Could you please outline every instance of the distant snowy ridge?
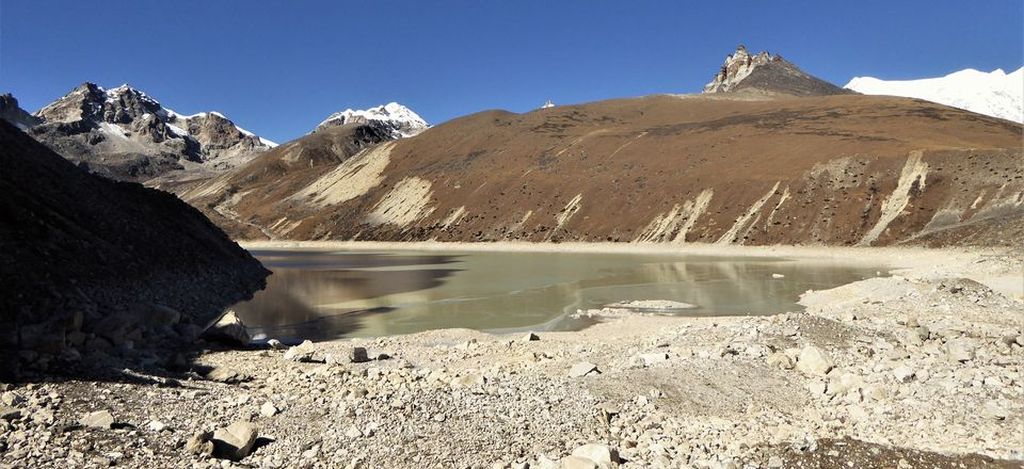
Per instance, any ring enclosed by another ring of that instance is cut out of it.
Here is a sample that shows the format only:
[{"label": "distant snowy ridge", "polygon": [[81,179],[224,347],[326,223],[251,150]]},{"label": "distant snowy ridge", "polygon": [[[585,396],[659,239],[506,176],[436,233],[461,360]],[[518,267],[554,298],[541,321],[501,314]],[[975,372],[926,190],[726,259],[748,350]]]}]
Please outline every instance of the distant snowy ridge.
[{"label": "distant snowy ridge", "polygon": [[348,109],[332,114],[318,125],[314,131],[336,126],[352,123],[365,123],[376,122],[385,125],[393,138],[405,138],[414,136],[429,128],[429,124],[412,110],[396,102],[391,102],[387,104],[363,110]]},{"label": "distant snowy ridge", "polygon": [[1000,69],[987,73],[972,69],[967,69],[952,73],[943,77],[912,80],[882,80],[871,77],[855,77],[844,88],[870,95],[886,95],[908,97],[922,99],[986,115],[1024,123],[1024,66],[1009,74]]}]

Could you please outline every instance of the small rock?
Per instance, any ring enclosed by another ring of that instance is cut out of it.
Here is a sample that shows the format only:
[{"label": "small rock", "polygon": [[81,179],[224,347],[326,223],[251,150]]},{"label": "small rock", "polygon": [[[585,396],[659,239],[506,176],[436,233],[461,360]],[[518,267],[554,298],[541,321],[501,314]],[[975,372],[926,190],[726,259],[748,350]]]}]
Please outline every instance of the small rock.
[{"label": "small rock", "polygon": [[25,402],[25,399],[21,395],[17,393],[12,391],[8,391],[3,393],[0,397],[0,402],[5,405],[10,406],[17,406]]},{"label": "small rock", "polygon": [[529,332],[524,336],[522,340],[525,342],[534,341],[539,341],[540,337],[536,334],[533,332]]},{"label": "small rock", "polygon": [[770,366],[779,368],[784,369],[793,369],[795,365],[793,360],[786,354],[782,352],[775,352],[767,357],[767,364]]},{"label": "small rock", "polygon": [[20,409],[8,406],[0,406],[0,420],[5,420],[10,421],[19,419],[22,417],[22,413]]},{"label": "small rock", "polygon": [[260,414],[266,418],[272,417],[278,413],[279,409],[271,402],[267,400],[260,408]]},{"label": "small rock", "polygon": [[361,430],[355,426],[351,426],[345,433],[345,436],[349,438],[358,438],[363,436],[363,434]]},{"label": "small rock", "polygon": [[148,429],[153,432],[160,432],[164,431],[167,427],[164,423],[158,420],[153,420],[148,423]]},{"label": "small rock", "polygon": [[972,360],[975,356],[975,345],[968,339],[951,339],[946,344],[946,350],[950,359],[957,362],[964,362]]},{"label": "small rock", "polygon": [[190,437],[186,443],[185,449],[189,454],[200,455],[204,455],[208,456],[213,454],[214,450],[214,444],[211,440],[213,433],[209,432],[199,432]]},{"label": "small rock", "polygon": [[572,366],[569,372],[569,377],[582,377],[587,375],[591,373],[601,373],[596,364],[591,363],[587,362],[581,362]]},{"label": "small rock", "polygon": [[901,383],[905,383],[909,382],[913,380],[915,376],[915,371],[907,366],[899,366],[893,370],[893,374],[897,381]]},{"label": "small rock", "polygon": [[782,468],[784,464],[782,459],[778,456],[771,456],[768,461],[767,466],[772,469]]},{"label": "small rock", "polygon": [[255,426],[251,423],[247,421],[237,421],[226,427],[215,430],[211,440],[214,445],[213,455],[220,459],[240,460],[251,453],[257,437],[257,431]]},{"label": "small rock", "polygon": [[308,340],[306,340],[299,344],[288,349],[285,353],[283,357],[286,360],[298,362],[312,362],[317,361],[314,356],[315,352],[313,342]]},{"label": "small rock", "polygon": [[362,363],[370,361],[367,351],[364,347],[353,347],[350,353],[349,360],[353,363]]},{"label": "small rock", "polygon": [[228,367],[220,366],[214,368],[208,372],[205,376],[207,380],[228,384],[236,384],[249,381],[253,378]]},{"label": "small rock", "polygon": [[1008,410],[997,402],[989,400],[983,405],[982,412],[982,416],[995,420],[1005,420],[1009,415]]},{"label": "small rock", "polygon": [[566,456],[560,460],[560,467],[563,469],[599,469],[599,465],[595,462],[586,458],[575,456]]},{"label": "small rock", "polygon": [[650,366],[654,364],[667,361],[669,357],[667,353],[661,352],[657,353],[649,353],[641,354],[639,357],[644,366]]},{"label": "small rock", "polygon": [[796,365],[796,369],[808,375],[824,376],[832,369],[833,363],[826,353],[812,345],[808,345],[801,349]]},{"label": "small rock", "polygon": [[267,346],[272,349],[275,350],[283,350],[287,349],[287,346],[283,344],[283,343],[276,339],[269,339],[267,342]]},{"label": "small rock", "polygon": [[101,410],[84,415],[79,421],[80,424],[87,427],[102,429],[111,429],[114,423],[114,419],[111,413],[107,410]]}]

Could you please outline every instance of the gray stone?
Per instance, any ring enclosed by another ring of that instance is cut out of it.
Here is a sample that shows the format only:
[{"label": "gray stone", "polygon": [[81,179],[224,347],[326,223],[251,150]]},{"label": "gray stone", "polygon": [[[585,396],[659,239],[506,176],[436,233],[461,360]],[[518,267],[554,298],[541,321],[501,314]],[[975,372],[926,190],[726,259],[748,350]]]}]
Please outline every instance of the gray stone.
[{"label": "gray stone", "polygon": [[168,428],[164,423],[158,420],[154,420],[149,422],[147,426],[150,431],[155,432],[161,432]]},{"label": "gray stone", "polygon": [[535,341],[539,341],[540,337],[536,334],[533,332],[529,332],[523,337],[523,341],[526,342]]},{"label": "gray stone", "polygon": [[370,359],[366,348],[362,347],[353,347],[350,352],[349,361],[353,363],[362,363],[370,361]]},{"label": "gray stone", "polygon": [[79,421],[81,425],[93,428],[106,429],[111,429],[114,423],[114,418],[108,410],[101,410],[84,415]]},{"label": "gray stone", "polygon": [[596,364],[591,363],[587,362],[581,362],[572,366],[569,372],[569,377],[582,377],[587,375],[591,373],[601,373]]},{"label": "gray stone", "polygon": [[221,459],[240,460],[251,453],[257,438],[257,431],[255,426],[251,422],[245,421],[237,421],[224,428],[217,429],[214,433],[211,440],[214,445],[214,456]]}]

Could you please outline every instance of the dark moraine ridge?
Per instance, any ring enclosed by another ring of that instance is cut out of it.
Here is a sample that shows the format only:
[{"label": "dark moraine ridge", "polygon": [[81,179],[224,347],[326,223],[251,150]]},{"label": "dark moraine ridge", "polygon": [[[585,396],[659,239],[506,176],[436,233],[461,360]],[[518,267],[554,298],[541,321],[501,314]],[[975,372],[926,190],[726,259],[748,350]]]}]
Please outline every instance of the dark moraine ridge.
[{"label": "dark moraine ridge", "polygon": [[45,369],[95,353],[117,356],[144,347],[155,349],[193,338],[201,327],[214,320],[226,306],[250,297],[264,286],[269,271],[196,210],[170,194],[131,183],[117,182],[86,173],[5,121],[0,121],[0,244],[0,357],[0,377],[17,375],[24,366]]}]

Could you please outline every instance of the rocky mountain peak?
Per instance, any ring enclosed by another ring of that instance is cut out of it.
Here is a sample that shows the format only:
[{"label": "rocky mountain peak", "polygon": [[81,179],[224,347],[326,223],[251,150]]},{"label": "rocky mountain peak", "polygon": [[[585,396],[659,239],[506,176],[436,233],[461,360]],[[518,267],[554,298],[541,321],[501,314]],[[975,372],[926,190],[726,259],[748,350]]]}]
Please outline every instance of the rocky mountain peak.
[{"label": "rocky mountain peak", "polygon": [[347,109],[333,114],[319,124],[314,132],[328,128],[353,123],[378,125],[394,139],[411,137],[429,128],[429,124],[411,109],[396,102],[391,102],[384,105],[374,107],[364,110]]},{"label": "rocky mountain peak", "polygon": [[811,96],[846,94],[851,92],[804,72],[795,65],[785,60],[779,55],[773,55],[766,51],[751,55],[741,43],[733,53],[727,56],[720,70],[704,88],[704,93],[719,93],[736,92],[741,90],[768,95]]},{"label": "rocky mountain peak", "polygon": [[170,171],[191,168],[186,162],[196,163],[208,169],[223,169],[233,167],[276,145],[236,125],[220,113],[206,112],[190,115],[182,115],[162,106],[160,102],[142,91],[126,84],[108,90],[92,82],[86,82],[36,113],[41,122],[30,131],[36,138],[70,159],[84,164],[92,170],[117,179],[145,180]]},{"label": "rocky mountain peak", "polygon": [[747,51],[744,45],[740,44],[734,53],[727,56],[723,65],[712,81],[703,87],[705,93],[727,92],[752,73],[758,67],[776,60],[782,60],[780,56],[774,56],[765,51],[752,55]]}]

